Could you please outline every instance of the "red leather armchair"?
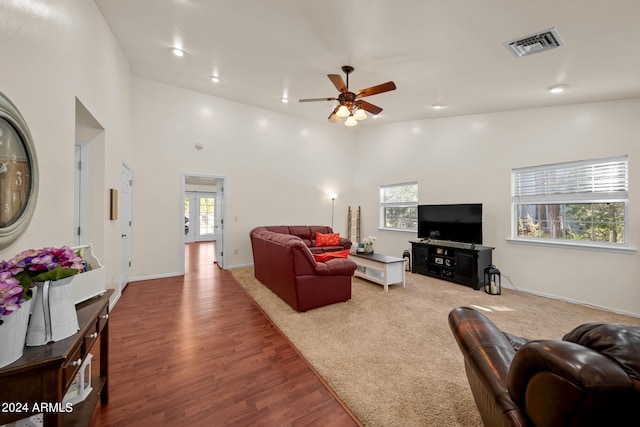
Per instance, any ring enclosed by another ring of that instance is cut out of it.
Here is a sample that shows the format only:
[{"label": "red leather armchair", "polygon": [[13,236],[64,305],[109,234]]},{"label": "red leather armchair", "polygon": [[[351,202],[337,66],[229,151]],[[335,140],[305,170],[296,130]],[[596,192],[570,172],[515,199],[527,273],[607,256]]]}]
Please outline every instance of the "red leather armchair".
[{"label": "red leather armchair", "polygon": [[483,314],[467,307],[459,307],[449,313],[449,325],[464,357],[464,365],[475,402],[485,426],[528,426],[551,427],[586,426],[635,426],[639,423],[638,409],[640,402],[640,326],[612,324],[584,324],[565,335],[562,340],[542,340],[532,341],[502,332]]},{"label": "red leather armchair", "polygon": [[257,227],[250,232],[254,262],[254,276],[294,309],[300,312],[338,302],[348,301],[351,297],[351,279],[356,268],[356,263],[346,258],[336,258],[323,262],[317,262],[308,247],[299,236],[271,231],[266,227]]}]

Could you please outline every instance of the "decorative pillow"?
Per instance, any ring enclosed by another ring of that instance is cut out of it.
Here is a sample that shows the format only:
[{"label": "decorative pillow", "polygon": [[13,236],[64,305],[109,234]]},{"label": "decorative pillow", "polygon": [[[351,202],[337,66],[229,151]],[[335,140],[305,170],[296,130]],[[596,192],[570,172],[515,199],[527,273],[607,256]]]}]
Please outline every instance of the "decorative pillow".
[{"label": "decorative pillow", "polygon": [[573,342],[588,347],[605,355],[615,360],[621,365],[628,375],[636,380],[640,380],[640,326],[616,324],[609,324],[590,323],[579,326],[564,336],[562,340]]},{"label": "decorative pillow", "polygon": [[314,259],[318,262],[324,262],[330,259],[335,258],[347,258],[350,250],[346,249],[348,250],[327,252],[319,254],[313,254]]},{"label": "decorative pillow", "polygon": [[315,247],[330,246],[336,246],[340,244],[340,240],[339,233],[323,234],[316,231],[316,242]]}]

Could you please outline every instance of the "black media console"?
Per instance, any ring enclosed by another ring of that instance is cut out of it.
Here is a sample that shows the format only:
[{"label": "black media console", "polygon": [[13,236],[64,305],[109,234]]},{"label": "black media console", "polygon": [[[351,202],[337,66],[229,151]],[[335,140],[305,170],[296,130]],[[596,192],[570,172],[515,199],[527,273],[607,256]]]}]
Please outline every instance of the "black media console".
[{"label": "black media console", "polygon": [[416,273],[439,278],[471,287],[478,290],[484,286],[484,269],[492,264],[492,255],[493,247],[448,241],[430,240],[410,241],[412,248],[412,273]]}]

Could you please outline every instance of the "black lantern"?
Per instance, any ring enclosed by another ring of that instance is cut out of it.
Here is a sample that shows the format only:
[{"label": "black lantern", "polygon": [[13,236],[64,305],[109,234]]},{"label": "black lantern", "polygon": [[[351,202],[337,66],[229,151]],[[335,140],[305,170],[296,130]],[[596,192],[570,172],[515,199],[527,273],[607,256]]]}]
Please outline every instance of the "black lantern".
[{"label": "black lantern", "polygon": [[411,256],[409,250],[404,250],[404,251],[402,256],[405,261],[405,271],[411,271],[411,262],[410,260]]},{"label": "black lantern", "polygon": [[484,269],[484,291],[491,295],[501,295],[501,275],[500,270],[493,265],[489,265],[488,267]]}]

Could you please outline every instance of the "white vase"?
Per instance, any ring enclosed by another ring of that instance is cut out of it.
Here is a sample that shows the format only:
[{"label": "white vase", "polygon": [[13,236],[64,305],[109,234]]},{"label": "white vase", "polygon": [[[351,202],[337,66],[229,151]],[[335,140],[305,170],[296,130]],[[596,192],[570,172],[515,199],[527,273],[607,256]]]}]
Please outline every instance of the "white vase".
[{"label": "white vase", "polygon": [[24,348],[31,307],[33,299],[31,299],[22,303],[19,309],[8,315],[2,317],[2,323],[0,327],[0,368],[14,362],[22,356]]},{"label": "white vase", "polygon": [[33,304],[32,313],[27,332],[26,346],[37,346],[61,340],[74,335],[79,329],[79,325],[76,312],[71,281],[72,276],[56,281],[34,282],[38,289]]},{"label": "white vase", "polygon": [[374,253],[373,244],[366,244],[365,242],[365,253]]}]

